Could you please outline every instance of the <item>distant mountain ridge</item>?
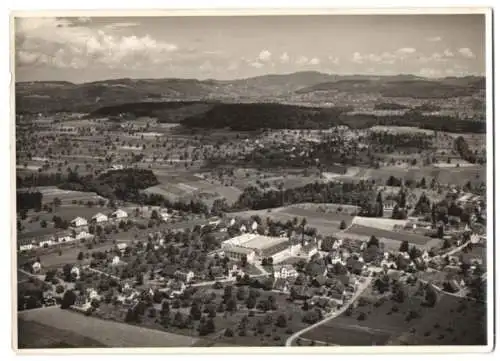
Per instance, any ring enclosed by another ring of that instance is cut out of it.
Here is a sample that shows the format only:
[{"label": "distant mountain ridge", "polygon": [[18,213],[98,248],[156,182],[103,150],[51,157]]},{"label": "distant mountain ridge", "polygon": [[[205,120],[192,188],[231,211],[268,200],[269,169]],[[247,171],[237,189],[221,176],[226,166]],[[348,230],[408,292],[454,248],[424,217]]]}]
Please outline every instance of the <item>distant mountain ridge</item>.
[{"label": "distant mountain ridge", "polygon": [[21,112],[92,111],[102,107],[134,102],[177,100],[207,100],[236,101],[241,100],[286,102],[289,97],[305,95],[312,96],[317,92],[374,92],[389,97],[403,96],[416,97],[446,97],[472,94],[485,88],[485,77],[474,77],[431,79],[405,74],[389,76],[361,75],[339,75],[310,71],[287,74],[270,74],[245,79],[227,80],[206,80],[171,78],[159,79],[136,79],[126,78],[97,81],[79,84],[63,81],[51,81],[17,82],[15,86],[16,94],[16,111]]}]

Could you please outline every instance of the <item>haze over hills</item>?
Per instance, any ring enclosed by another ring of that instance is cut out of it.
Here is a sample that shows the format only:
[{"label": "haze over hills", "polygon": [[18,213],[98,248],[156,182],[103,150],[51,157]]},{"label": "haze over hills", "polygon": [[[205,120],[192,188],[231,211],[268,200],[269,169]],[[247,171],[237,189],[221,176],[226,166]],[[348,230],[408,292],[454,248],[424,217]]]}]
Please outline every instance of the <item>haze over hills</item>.
[{"label": "haze over hills", "polygon": [[336,75],[311,71],[288,74],[272,74],[245,79],[228,81],[166,78],[168,79],[114,79],[78,84],[61,81],[16,82],[16,111],[23,113],[39,112],[74,111],[90,112],[102,107],[135,102],[181,100],[218,100],[226,102],[289,102],[298,104],[307,103],[318,93],[322,96],[339,92],[354,96],[359,93],[368,93],[384,97],[445,98],[460,96],[468,96],[481,92],[485,86],[485,77],[470,76],[462,78],[429,79],[411,75],[378,76],[366,75]]}]

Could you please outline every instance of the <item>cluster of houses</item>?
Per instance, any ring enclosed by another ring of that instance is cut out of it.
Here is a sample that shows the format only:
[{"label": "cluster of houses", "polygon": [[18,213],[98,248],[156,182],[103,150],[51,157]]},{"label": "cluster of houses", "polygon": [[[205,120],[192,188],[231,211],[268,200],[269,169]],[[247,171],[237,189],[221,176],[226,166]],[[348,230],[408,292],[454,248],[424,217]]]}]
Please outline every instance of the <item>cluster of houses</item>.
[{"label": "cluster of houses", "polygon": [[69,243],[78,240],[84,240],[92,238],[94,236],[88,232],[88,228],[89,224],[103,224],[113,220],[122,220],[127,218],[128,214],[124,210],[118,209],[108,216],[102,213],[97,213],[88,220],[82,217],[77,217],[70,222],[71,229],[51,234],[45,236],[20,238],[18,242],[18,247],[19,251],[26,251],[37,248],[44,248],[63,243]]}]

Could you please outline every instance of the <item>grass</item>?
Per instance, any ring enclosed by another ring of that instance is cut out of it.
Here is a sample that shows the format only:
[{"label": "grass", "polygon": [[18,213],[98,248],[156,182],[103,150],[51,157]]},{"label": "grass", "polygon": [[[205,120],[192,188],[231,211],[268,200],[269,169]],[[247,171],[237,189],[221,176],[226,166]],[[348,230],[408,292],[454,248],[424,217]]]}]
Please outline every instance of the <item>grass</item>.
[{"label": "grass", "polygon": [[284,222],[298,218],[299,222],[302,218],[306,218],[307,222],[307,227],[311,227],[316,228],[319,234],[329,235],[339,231],[341,222],[344,221],[348,226],[354,217],[348,214],[343,213],[329,212],[328,213],[305,209],[294,206],[289,207],[259,210],[232,213],[231,215],[245,218],[254,215],[258,215],[264,219],[268,217],[274,220],[278,220]]},{"label": "grass", "polygon": [[[29,321],[36,322],[45,326],[43,336],[48,337],[58,338],[58,331],[66,333],[73,333],[85,338],[97,338],[99,342],[108,347],[185,347],[192,346],[197,340],[197,338],[191,337],[134,326],[123,323],[108,321],[92,317],[88,317],[82,314],[71,311],[61,309],[57,307],[51,307],[27,311],[19,313],[19,319],[23,321]],[[24,341],[25,336],[21,335],[20,342],[27,342],[30,340]],[[51,329],[59,330],[51,333]]]},{"label": "grass", "polygon": [[[439,293],[437,302],[434,307],[422,307],[423,296],[415,294],[416,288],[405,286],[407,290],[407,296],[402,303],[389,299],[377,303],[370,290],[365,291],[363,298],[367,301],[355,307],[350,316],[345,313],[330,321],[304,334],[304,338],[341,346],[369,346],[374,344],[381,345],[482,345],[486,344],[486,309],[484,305],[453,296]],[[419,312],[417,318],[407,320],[407,315],[412,310]],[[361,313],[365,315],[364,319],[360,317]]]},{"label": "grass", "polygon": [[92,338],[86,337],[74,332],[59,329],[48,324],[24,320],[21,315],[18,319],[18,349],[30,349],[63,348],[75,348],[96,347],[101,348],[107,346]]},{"label": "grass", "polygon": [[410,243],[418,245],[424,245],[428,243],[431,239],[431,238],[416,234],[413,234],[402,231],[392,231],[369,227],[357,225],[353,225],[349,230],[349,234],[358,234],[364,236],[374,236],[378,238],[385,238],[394,240],[399,241],[407,241]]}]

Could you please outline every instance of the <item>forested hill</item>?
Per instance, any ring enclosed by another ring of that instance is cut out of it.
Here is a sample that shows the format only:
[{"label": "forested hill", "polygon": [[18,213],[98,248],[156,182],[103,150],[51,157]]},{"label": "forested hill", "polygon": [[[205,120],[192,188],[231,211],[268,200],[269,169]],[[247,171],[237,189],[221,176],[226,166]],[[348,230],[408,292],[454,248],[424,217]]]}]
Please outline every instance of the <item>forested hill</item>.
[{"label": "forested hill", "polygon": [[392,116],[360,115],[347,113],[350,109],[338,107],[328,108],[318,108],[269,103],[255,103],[251,104],[216,104],[209,110],[184,119],[180,123],[186,127],[209,128],[229,128],[233,130],[244,131],[263,129],[323,129],[340,125],[345,125],[351,128],[365,128],[377,125],[412,126],[429,130],[481,133],[486,132],[486,123],[456,119],[452,117],[442,116],[423,115],[419,111],[411,110],[402,115]]},{"label": "forested hill", "polygon": [[183,126],[206,128],[228,128],[241,131],[254,130],[263,128],[278,129],[318,129],[331,127],[339,123],[339,116],[347,109],[337,108],[317,108],[268,103],[256,103],[252,104],[218,104],[205,113],[186,118],[182,122]]}]

